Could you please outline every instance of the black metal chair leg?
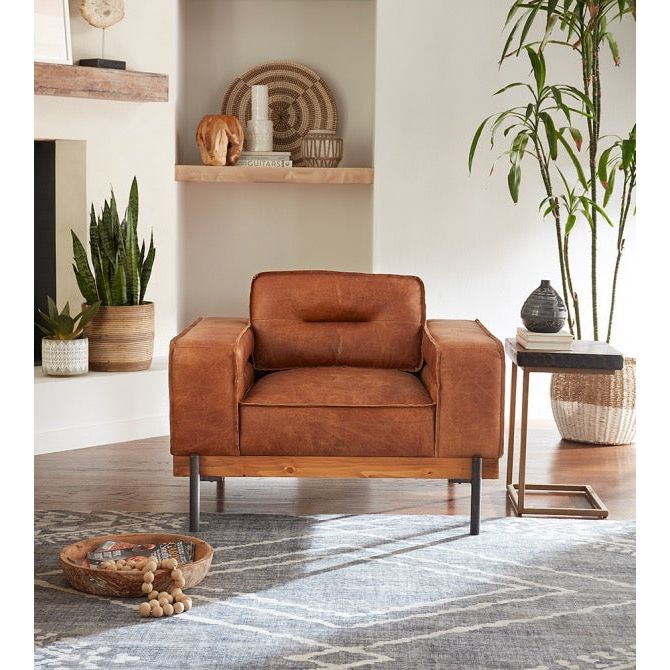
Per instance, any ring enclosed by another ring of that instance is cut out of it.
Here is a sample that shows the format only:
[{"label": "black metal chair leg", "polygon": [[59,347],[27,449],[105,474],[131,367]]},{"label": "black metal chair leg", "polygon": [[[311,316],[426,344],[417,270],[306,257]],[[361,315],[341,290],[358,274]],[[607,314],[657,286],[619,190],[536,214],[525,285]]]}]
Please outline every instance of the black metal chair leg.
[{"label": "black metal chair leg", "polygon": [[199,455],[193,453],[190,458],[190,532],[199,532],[200,510],[200,482],[199,459]]},{"label": "black metal chair leg", "polygon": [[216,483],[217,488],[216,491],[217,512],[219,513],[223,512],[224,506],[224,501],[225,481],[224,477],[219,477],[221,478],[217,478]]},{"label": "black metal chair leg", "polygon": [[480,532],[481,506],[482,461],[482,457],[472,457],[472,464],[471,489],[471,508],[470,531],[470,535],[478,535]]}]

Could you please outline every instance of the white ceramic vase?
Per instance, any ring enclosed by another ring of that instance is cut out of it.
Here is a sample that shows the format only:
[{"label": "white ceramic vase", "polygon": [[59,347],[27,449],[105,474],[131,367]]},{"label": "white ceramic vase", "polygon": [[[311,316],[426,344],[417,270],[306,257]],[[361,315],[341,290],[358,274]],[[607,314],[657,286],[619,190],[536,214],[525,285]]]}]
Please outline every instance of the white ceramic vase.
[{"label": "white ceramic vase", "polygon": [[44,374],[51,376],[74,376],[88,373],[88,338],[83,338],[68,340],[61,340],[45,337],[42,341],[42,366]]},{"label": "white ceramic vase", "polygon": [[246,142],[247,140],[247,150],[253,152],[271,152],[273,149],[273,126],[272,121],[268,119],[264,120],[256,120],[250,119],[247,123]]}]

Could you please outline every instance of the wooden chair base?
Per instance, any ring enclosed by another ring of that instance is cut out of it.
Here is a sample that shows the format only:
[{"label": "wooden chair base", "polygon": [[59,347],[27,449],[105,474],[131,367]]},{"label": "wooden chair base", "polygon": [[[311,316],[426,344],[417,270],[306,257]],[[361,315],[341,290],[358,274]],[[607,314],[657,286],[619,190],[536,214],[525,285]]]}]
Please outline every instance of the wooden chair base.
[{"label": "wooden chair base", "polygon": [[481,486],[482,478],[498,479],[498,458],[485,459],[481,457],[465,458],[421,458],[305,457],[237,456],[201,456],[192,453],[190,456],[173,456],[173,473],[177,476],[190,476],[190,531],[196,533],[199,529],[200,507],[200,481],[217,481],[217,511],[223,511],[223,478],[233,476],[351,478],[420,478],[456,480],[471,483],[471,502],[470,535],[478,535],[480,531],[481,507]]},{"label": "wooden chair base", "polygon": [[520,505],[518,492],[519,484],[508,484],[507,489],[507,494],[517,515],[522,516],[534,515],[549,516],[560,516],[592,518],[607,518],[608,510],[593,488],[589,485],[528,484],[524,484],[524,491],[542,492],[551,494],[584,495],[589,502],[592,508],[554,507],[530,507],[525,504]]}]

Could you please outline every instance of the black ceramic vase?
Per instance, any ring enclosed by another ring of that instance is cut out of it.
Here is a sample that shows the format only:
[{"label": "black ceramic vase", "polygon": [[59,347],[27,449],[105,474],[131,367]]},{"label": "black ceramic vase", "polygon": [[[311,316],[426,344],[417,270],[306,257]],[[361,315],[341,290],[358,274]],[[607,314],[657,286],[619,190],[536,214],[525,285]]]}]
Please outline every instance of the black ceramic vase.
[{"label": "black ceramic vase", "polygon": [[524,303],[521,310],[521,317],[524,325],[530,332],[551,333],[559,332],[565,324],[567,316],[567,311],[563,300],[550,284],[550,280],[542,280],[540,286],[531,293]]}]

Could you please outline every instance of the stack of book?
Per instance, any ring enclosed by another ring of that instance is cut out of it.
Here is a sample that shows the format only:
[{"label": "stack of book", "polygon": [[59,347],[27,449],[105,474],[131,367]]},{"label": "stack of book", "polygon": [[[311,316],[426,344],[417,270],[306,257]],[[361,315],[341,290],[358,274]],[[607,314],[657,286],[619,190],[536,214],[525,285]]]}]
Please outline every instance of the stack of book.
[{"label": "stack of book", "polygon": [[541,333],[528,331],[526,328],[518,327],[516,339],[519,345],[528,350],[563,351],[571,350],[573,344],[574,338],[572,334],[566,331],[561,331],[557,333]]},{"label": "stack of book", "polygon": [[265,152],[258,152],[242,151],[236,165],[239,166],[267,167],[292,167],[291,152],[281,152],[277,151]]}]

